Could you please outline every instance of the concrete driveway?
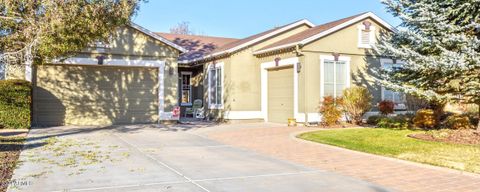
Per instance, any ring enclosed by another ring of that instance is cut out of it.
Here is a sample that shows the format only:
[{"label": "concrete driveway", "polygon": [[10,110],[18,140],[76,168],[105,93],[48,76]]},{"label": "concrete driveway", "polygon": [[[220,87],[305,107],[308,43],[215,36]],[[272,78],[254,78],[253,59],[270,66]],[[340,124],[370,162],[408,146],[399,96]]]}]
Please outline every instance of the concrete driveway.
[{"label": "concrete driveway", "polygon": [[207,131],[221,131],[225,129],[232,129],[236,126],[196,126],[180,125],[167,127],[156,125],[132,125],[130,126],[116,126],[99,128],[91,127],[56,127],[31,130],[28,141],[20,158],[22,162],[15,172],[9,191],[171,191],[289,191],[389,191],[384,188],[367,182],[325,171],[311,168],[266,156],[250,151],[216,142],[202,135]]}]

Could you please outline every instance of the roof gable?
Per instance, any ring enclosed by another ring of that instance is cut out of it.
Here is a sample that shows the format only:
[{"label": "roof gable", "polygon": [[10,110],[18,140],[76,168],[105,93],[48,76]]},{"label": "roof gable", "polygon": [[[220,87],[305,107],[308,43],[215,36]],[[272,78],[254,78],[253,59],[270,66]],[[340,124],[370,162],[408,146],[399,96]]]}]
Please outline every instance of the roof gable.
[{"label": "roof gable", "polygon": [[390,25],[371,12],[367,12],[365,13],[359,14],[324,24],[317,26],[307,30],[280,41],[267,46],[256,51],[254,54],[260,54],[281,49],[292,47],[298,45],[304,45],[319,39],[344,28],[360,21],[367,18],[371,18],[391,31],[395,31],[395,29]]},{"label": "roof gable", "polygon": [[130,22],[129,26],[137,30],[154,39],[164,43],[178,50],[183,53],[187,52],[189,50],[184,49],[183,47],[179,46],[172,42],[158,35],[139,25],[132,22]]},{"label": "roof gable", "polygon": [[263,41],[272,37],[299,26],[306,25],[310,27],[315,27],[309,20],[303,19],[298,21],[279,27],[272,29],[250,36],[246,38],[240,39],[227,44],[217,49],[210,54],[204,57],[192,60],[186,61],[184,62],[193,62],[198,61],[212,57],[221,55],[234,52]]}]

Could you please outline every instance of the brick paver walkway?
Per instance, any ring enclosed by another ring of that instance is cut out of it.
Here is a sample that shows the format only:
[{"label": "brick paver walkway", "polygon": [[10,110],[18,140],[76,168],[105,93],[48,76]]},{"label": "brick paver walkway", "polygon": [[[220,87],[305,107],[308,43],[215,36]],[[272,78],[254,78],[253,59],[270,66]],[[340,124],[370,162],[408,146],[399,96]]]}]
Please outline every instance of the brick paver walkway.
[{"label": "brick paver walkway", "polygon": [[295,134],[302,131],[312,131],[317,129],[309,128],[282,128],[260,128],[232,129],[224,131],[216,131],[208,133],[209,137],[224,143],[249,149],[276,157],[282,159],[291,161],[320,169],[334,172],[354,177],[391,188],[400,191],[471,191],[475,191],[480,192],[480,176],[469,173],[463,173],[459,171],[419,164],[357,152],[316,143],[301,140],[294,138]]}]

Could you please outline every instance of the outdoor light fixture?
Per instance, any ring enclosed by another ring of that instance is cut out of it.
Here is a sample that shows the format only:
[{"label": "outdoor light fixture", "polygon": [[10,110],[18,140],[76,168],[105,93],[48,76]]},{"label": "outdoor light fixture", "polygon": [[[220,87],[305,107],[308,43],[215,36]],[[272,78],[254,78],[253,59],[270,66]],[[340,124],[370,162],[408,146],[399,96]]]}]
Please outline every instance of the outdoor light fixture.
[{"label": "outdoor light fixture", "polygon": [[170,75],[173,75],[174,73],[174,71],[172,67],[169,67],[169,62],[165,62],[164,71],[168,71],[169,76]]},{"label": "outdoor light fixture", "polygon": [[103,65],[104,63],[105,56],[101,55],[100,55],[96,57],[97,61],[98,66],[99,65]]},{"label": "outdoor light fixture", "polygon": [[280,63],[281,58],[278,58],[278,57],[274,59],[275,63],[275,66],[278,67],[279,65],[279,61]]},{"label": "outdoor light fixture", "polygon": [[338,61],[340,56],[340,54],[338,53],[332,53],[332,54],[334,57],[334,61]]},{"label": "outdoor light fixture", "polygon": [[301,62],[298,62],[297,65],[297,69],[296,67],[297,73],[299,73],[301,72],[302,65],[301,67]]}]

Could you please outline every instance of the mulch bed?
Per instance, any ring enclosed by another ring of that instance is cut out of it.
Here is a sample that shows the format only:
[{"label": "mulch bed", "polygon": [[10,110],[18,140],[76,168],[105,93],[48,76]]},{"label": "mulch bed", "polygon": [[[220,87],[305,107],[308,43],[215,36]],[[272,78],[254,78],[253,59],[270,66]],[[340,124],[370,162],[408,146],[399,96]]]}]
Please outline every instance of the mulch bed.
[{"label": "mulch bed", "polygon": [[480,132],[476,132],[475,130],[471,129],[469,130],[438,130],[428,131],[424,133],[418,134],[413,134],[409,135],[409,137],[430,141],[434,141],[441,142],[457,144],[479,145],[480,145]]},{"label": "mulch bed", "polygon": [[27,130],[16,130],[12,131],[8,130],[0,130],[0,191],[6,191],[10,180],[16,167],[16,164],[23,146],[27,134]]}]

